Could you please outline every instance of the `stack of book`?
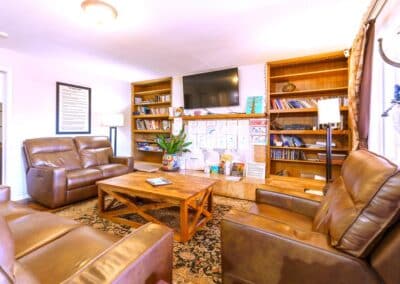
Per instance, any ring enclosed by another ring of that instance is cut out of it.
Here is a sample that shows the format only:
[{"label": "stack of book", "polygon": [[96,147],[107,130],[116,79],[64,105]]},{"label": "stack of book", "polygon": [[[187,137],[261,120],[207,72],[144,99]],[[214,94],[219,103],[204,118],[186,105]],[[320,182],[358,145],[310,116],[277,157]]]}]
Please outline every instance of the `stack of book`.
[{"label": "stack of book", "polygon": [[137,119],[136,122],[136,128],[139,130],[166,130],[164,131],[170,130],[170,121],[168,120],[153,120],[141,119]]},{"label": "stack of book", "polygon": [[302,151],[298,150],[280,149],[273,149],[271,152],[271,159],[278,160],[307,160],[306,154]]},{"label": "stack of book", "polygon": [[[292,109],[313,108],[317,108],[319,99],[326,99],[326,97],[322,98],[314,98],[292,99],[281,99],[283,98],[277,99],[272,99],[270,100],[271,108],[274,109]],[[339,97],[341,106],[347,106],[348,104],[348,98],[343,97]]]}]

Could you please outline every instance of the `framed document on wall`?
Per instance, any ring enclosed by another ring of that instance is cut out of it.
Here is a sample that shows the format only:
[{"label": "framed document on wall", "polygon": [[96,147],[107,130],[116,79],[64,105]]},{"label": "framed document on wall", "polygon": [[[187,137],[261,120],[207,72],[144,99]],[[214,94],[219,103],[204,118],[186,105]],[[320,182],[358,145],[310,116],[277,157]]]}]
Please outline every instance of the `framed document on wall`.
[{"label": "framed document on wall", "polygon": [[57,82],[56,85],[56,134],[91,134],[91,88],[84,87],[65,83]]}]

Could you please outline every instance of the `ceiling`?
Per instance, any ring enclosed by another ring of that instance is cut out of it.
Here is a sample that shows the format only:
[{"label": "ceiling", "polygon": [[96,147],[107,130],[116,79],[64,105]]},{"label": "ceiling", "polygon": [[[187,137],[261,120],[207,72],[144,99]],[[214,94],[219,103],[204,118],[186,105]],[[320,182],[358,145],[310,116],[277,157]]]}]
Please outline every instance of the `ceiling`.
[{"label": "ceiling", "polygon": [[78,55],[151,71],[155,74],[164,75],[174,75],[185,74],[225,67],[260,63],[273,60],[346,48],[350,46],[360,25],[362,15],[366,10],[370,0],[183,0],[145,0],[110,0],[118,10],[120,16],[114,23],[104,26],[95,26],[86,21],[80,8],[81,0],[0,0],[0,31],[9,33],[9,39],[0,39],[0,47],[12,49],[33,54],[62,57]]}]

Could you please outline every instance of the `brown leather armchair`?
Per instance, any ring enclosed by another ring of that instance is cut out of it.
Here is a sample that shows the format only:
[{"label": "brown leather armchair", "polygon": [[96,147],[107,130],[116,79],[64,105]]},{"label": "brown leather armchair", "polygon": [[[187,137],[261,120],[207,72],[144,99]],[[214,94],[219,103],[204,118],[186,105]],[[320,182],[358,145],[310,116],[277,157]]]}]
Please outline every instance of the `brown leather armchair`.
[{"label": "brown leather armchair", "polygon": [[400,173],[398,167],[384,158],[364,150],[353,151],[343,164],[341,176],[331,184],[326,195],[320,203],[306,198],[301,194],[295,196],[276,191],[257,190],[256,197],[257,204],[248,212],[233,210],[222,220],[222,266],[224,283],[274,283],[278,284],[309,283],[350,283],[355,284],[382,283],[391,284],[400,283]]},{"label": "brown leather armchair", "polygon": [[107,138],[102,136],[81,136],[76,138],[64,137],[41,138],[25,140],[23,144],[25,156],[27,163],[27,186],[28,192],[34,200],[50,208],[55,208],[97,195],[97,190],[96,181],[107,178],[124,174],[133,171],[133,157],[113,157],[111,145]]},{"label": "brown leather armchair", "polygon": [[149,223],[140,227],[122,239],[80,224],[72,220],[44,212],[39,212],[7,200],[9,196],[9,188],[0,185],[0,283],[30,284],[63,283],[112,283],[116,284],[129,283],[147,284],[172,282],[172,256],[173,234],[172,230],[160,225]]}]

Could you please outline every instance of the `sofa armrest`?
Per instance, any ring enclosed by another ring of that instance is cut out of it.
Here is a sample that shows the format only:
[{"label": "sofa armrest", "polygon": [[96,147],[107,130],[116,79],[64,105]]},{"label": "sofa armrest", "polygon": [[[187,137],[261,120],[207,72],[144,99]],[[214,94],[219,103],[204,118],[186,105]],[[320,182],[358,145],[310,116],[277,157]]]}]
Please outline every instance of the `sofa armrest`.
[{"label": "sofa armrest", "polygon": [[380,283],[376,273],[362,260],[339,251],[331,247],[327,236],[320,233],[295,229],[286,224],[282,223],[260,216],[235,210],[231,210],[224,218],[221,225],[223,283],[278,283],[282,284],[297,283],[324,283],[328,284],[339,283]]},{"label": "sofa armrest", "polygon": [[262,203],[278,207],[313,218],[315,215],[320,205],[320,197],[315,197],[305,193],[295,192],[297,193],[280,191],[277,189],[272,189],[268,190],[262,189],[256,189],[256,203]]},{"label": "sofa armrest", "polygon": [[149,223],[134,231],[129,235],[122,239],[91,261],[79,271],[78,271],[63,283],[149,283],[172,283],[172,274],[173,232],[166,227],[151,223]]},{"label": "sofa armrest", "polygon": [[130,172],[133,171],[134,167],[134,162],[133,157],[128,156],[124,157],[120,157],[122,156],[118,157],[111,157],[110,159],[110,163],[116,163],[123,164],[127,166],[128,166]]},{"label": "sofa armrest", "polygon": [[27,176],[27,184],[28,192],[33,199],[46,206],[51,208],[55,208],[64,204],[65,202],[65,195],[67,183],[66,176],[66,172],[65,168],[41,167],[34,167],[28,169]]},{"label": "sofa armrest", "polygon": [[5,185],[0,185],[0,202],[5,202],[10,200],[10,187]]}]

